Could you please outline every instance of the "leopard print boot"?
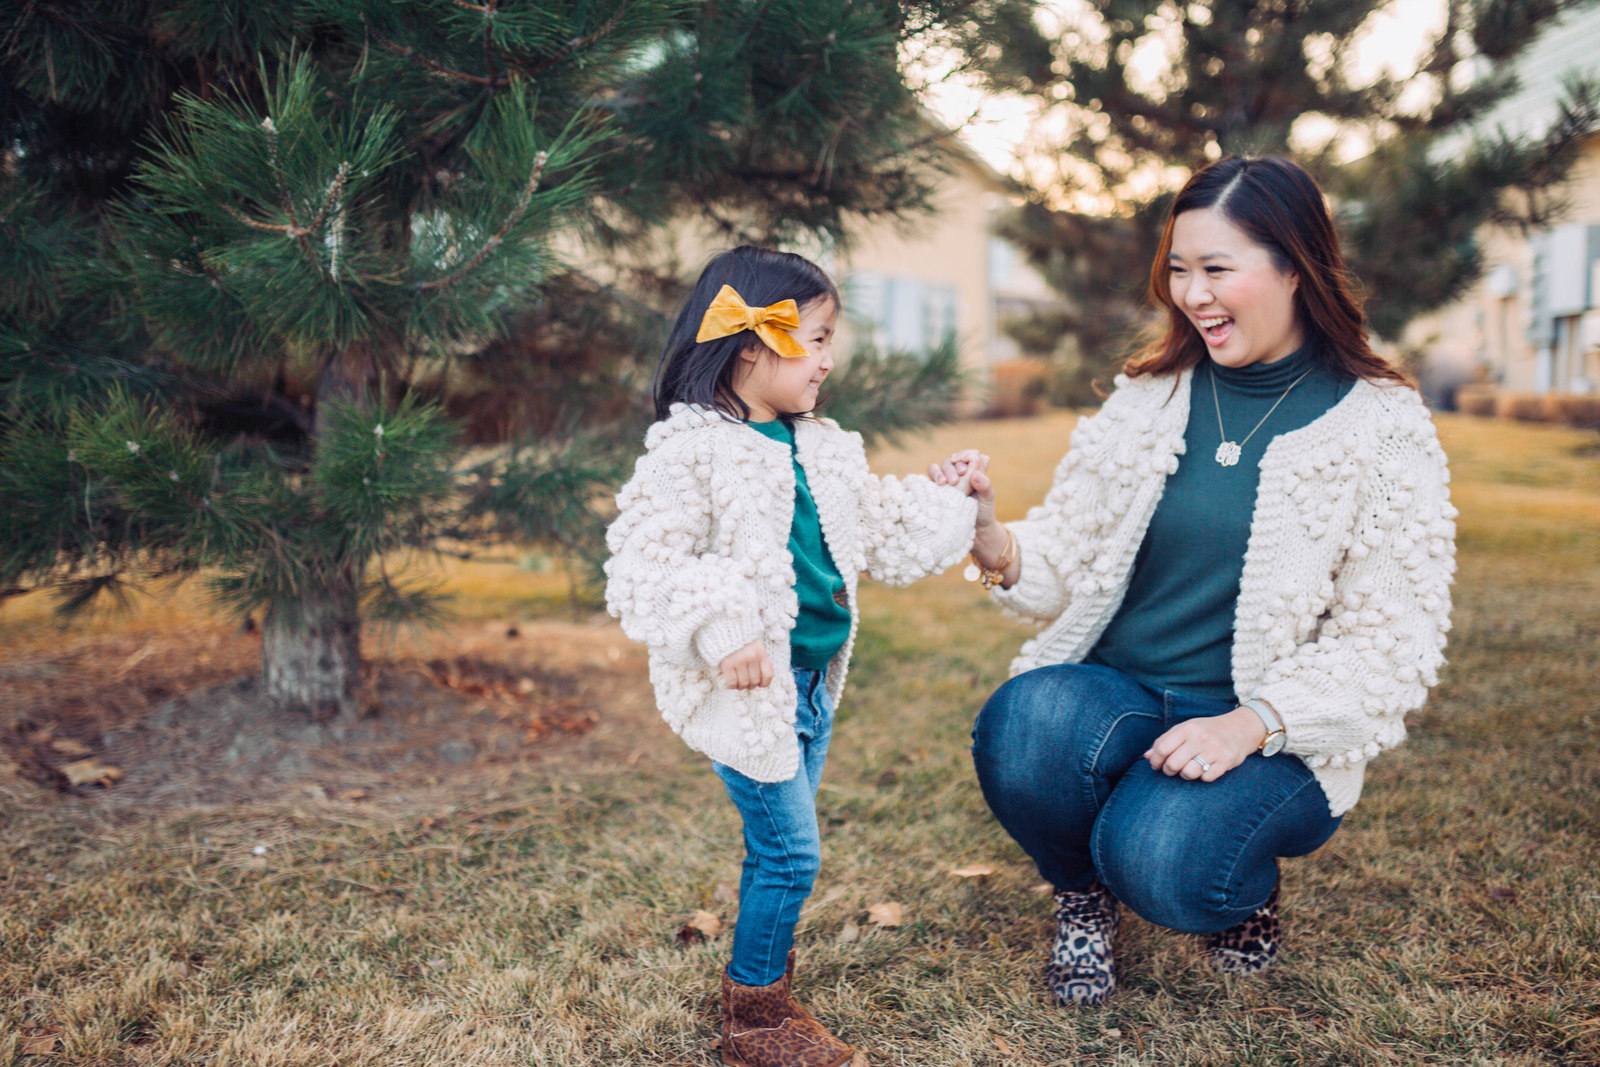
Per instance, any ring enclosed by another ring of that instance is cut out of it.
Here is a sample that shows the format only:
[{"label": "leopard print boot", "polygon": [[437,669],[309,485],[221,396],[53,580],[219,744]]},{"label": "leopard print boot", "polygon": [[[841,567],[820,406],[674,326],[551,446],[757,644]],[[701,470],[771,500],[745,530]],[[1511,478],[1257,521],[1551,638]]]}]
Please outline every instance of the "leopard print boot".
[{"label": "leopard print boot", "polygon": [[1279,890],[1276,886],[1267,901],[1244,920],[1232,927],[1207,937],[1204,953],[1211,966],[1219,972],[1237,974],[1254,974],[1268,967],[1277,956],[1282,936],[1278,914]]},{"label": "leopard print boot", "polygon": [[1045,971],[1046,984],[1059,1005],[1091,1006],[1103,1003],[1114,990],[1116,985],[1112,954],[1119,923],[1119,905],[1112,893],[1098,881],[1088,889],[1081,891],[1056,890],[1056,933],[1050,962]]},{"label": "leopard print boot", "polygon": [[731,1067],[841,1067],[851,1061],[856,1050],[839,1040],[792,998],[791,989],[795,955],[789,952],[785,976],[765,986],[746,986],[733,981],[724,968],[722,976],[722,1039],[719,1047],[722,1063]]}]

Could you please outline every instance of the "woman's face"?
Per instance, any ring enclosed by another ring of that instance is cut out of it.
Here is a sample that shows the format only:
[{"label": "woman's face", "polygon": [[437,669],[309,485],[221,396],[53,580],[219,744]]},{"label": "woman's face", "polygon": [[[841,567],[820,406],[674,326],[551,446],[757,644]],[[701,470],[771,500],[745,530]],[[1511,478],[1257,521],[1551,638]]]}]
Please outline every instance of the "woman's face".
[{"label": "woman's face", "polygon": [[1279,360],[1300,348],[1304,336],[1293,305],[1298,276],[1278,269],[1270,254],[1214,208],[1185,211],[1174,220],[1168,267],[1171,298],[1199,332],[1213,361],[1221,365],[1236,368]]}]

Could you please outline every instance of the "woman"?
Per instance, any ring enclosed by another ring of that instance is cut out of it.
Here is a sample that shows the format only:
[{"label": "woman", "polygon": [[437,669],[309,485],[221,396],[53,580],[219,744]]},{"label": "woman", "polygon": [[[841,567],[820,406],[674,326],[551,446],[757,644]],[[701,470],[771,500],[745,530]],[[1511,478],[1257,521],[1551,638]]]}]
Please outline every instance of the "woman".
[{"label": "woman", "polygon": [[936,473],[949,482],[971,467],[981,501],[973,560],[999,604],[1044,626],[1012,664],[1013,677],[987,701],[975,724],[973,754],[983,794],[997,817],[1055,888],[1057,928],[1046,983],[1061,1004],[1097,1005],[1116,987],[1112,958],[1120,901],[1154,923],[1205,936],[1208,959],[1219,970],[1249,974],[1269,964],[1279,948],[1277,857],[1306,855],[1328,840],[1359,797],[1367,761],[1405,738],[1404,715],[1420,706],[1443,661],[1454,547],[1445,458],[1419,394],[1369,346],[1325,201],[1308,173],[1285,159],[1227,158],[1195,174],[1175,199],[1150,276],[1150,294],[1167,312],[1165,335],[1133,356],[1101,411],[1080,423],[1046,500],[1019,523],[995,523],[990,484],[974,454],[956,455]]}]

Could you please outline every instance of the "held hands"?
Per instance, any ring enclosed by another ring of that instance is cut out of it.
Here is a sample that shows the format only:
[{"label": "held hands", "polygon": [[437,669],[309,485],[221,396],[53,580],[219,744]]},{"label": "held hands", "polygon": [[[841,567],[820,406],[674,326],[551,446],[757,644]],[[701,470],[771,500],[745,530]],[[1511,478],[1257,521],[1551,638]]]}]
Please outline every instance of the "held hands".
[{"label": "held hands", "polygon": [[1268,732],[1259,717],[1249,708],[1239,707],[1223,715],[1188,720],[1161,734],[1144,755],[1154,769],[1190,780],[1213,782],[1240,764],[1259,747]]},{"label": "held hands", "polygon": [[725,657],[720,664],[721,675],[729,688],[738,690],[764,687],[772,683],[774,675],[774,667],[763,643],[757,639]]},{"label": "held hands", "polygon": [[929,464],[928,477],[938,485],[952,485],[978,499],[980,511],[979,524],[983,523],[985,510],[988,515],[988,521],[993,523],[993,487],[986,472],[991,458],[974,449],[957,451],[941,463]]},{"label": "held hands", "polygon": [[935,483],[965,488],[978,504],[972,558],[977,565],[987,569],[1003,567],[1000,582],[1001,588],[1010,588],[1020,577],[1021,561],[1010,533],[995,519],[995,496],[993,486],[987,472],[990,458],[975,449],[955,452],[941,464],[930,465],[929,476]]}]

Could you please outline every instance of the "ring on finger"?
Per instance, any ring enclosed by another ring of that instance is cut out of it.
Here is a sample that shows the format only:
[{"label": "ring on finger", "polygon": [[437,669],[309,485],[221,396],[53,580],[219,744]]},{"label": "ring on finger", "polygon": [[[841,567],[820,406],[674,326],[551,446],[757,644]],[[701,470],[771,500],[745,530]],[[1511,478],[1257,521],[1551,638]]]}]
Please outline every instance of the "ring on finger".
[{"label": "ring on finger", "polygon": [[1202,769],[1202,774],[1208,772],[1211,768],[1211,764],[1200,756],[1196,755],[1191,757],[1191,762],[1198,763]]}]

